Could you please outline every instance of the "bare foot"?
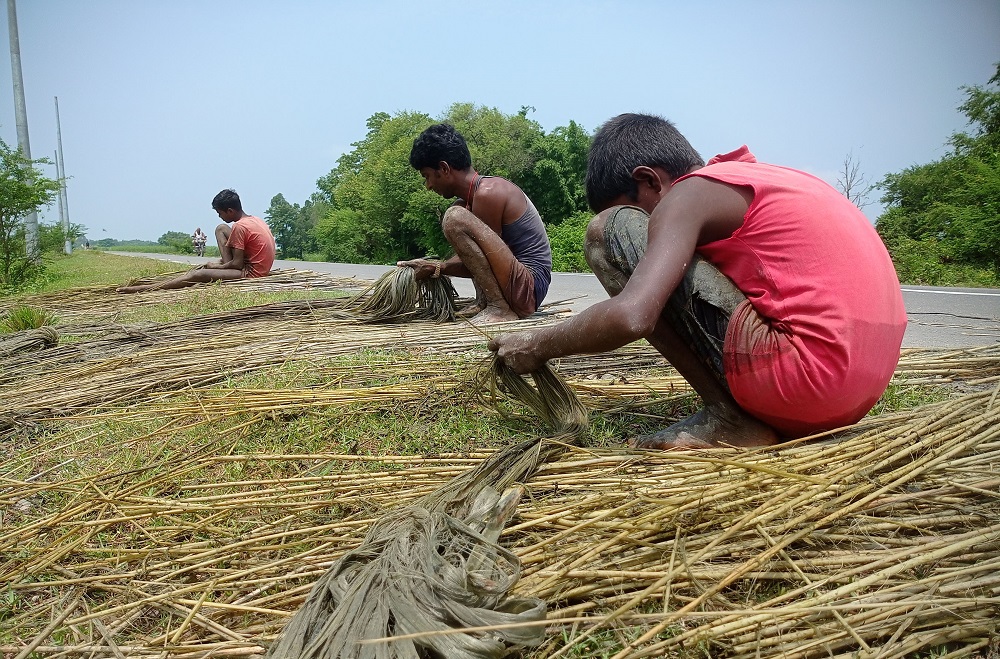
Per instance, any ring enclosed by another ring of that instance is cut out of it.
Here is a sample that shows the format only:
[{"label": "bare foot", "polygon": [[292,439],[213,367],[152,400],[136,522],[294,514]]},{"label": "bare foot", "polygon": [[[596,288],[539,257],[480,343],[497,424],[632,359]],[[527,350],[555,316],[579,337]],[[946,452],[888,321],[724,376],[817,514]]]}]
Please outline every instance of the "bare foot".
[{"label": "bare foot", "polygon": [[671,449],[712,448],[732,446],[741,447],[768,446],[778,443],[778,436],[771,427],[754,418],[735,406],[720,404],[714,404],[687,418],[682,420],[655,434],[637,438],[629,442],[630,447],[644,449]]},{"label": "bare foot", "polygon": [[484,306],[477,302],[473,302],[460,308],[456,313],[456,317],[463,318],[472,318],[484,310]]},{"label": "bare foot", "polygon": [[516,313],[509,310],[505,311],[494,308],[488,307],[473,317],[470,322],[475,325],[481,325],[513,321],[519,319]]},{"label": "bare foot", "polygon": [[141,291],[146,290],[147,286],[124,286],[116,289],[116,292],[119,293],[125,294],[141,292]]}]

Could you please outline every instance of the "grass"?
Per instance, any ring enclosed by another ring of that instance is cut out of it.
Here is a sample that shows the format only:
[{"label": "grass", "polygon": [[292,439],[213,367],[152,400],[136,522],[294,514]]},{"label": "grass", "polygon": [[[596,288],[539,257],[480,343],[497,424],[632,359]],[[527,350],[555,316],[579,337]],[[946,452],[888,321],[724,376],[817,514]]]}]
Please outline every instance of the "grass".
[{"label": "grass", "polygon": [[135,277],[148,277],[179,270],[179,264],[151,259],[136,258],[114,255],[95,250],[77,250],[71,255],[47,255],[45,272],[39,280],[33,283],[27,292],[35,294],[88,286],[118,286]]},{"label": "grass", "polygon": [[54,315],[44,310],[24,305],[12,308],[0,318],[0,333],[11,333],[31,329],[37,329],[44,326],[56,324],[56,319]]},{"label": "grass", "polygon": [[[401,470],[407,463],[392,456],[413,456],[412,463],[444,453],[468,454],[509,445],[543,431],[518,403],[503,402],[498,410],[480,404],[471,377],[486,355],[482,345],[456,352],[402,342],[397,346],[368,346],[337,354],[289,355],[285,361],[226,377],[213,383],[160,392],[118,403],[73,410],[74,416],[0,428],[0,445],[6,457],[0,477],[37,484],[24,498],[9,499],[0,485],[0,533],[57,514],[98,491],[110,503],[82,520],[68,520],[24,539],[15,554],[0,552],[0,563],[22,560],[57,537],[84,528],[98,529],[86,544],[89,550],[73,552],[30,578],[38,580],[62,579],[88,561],[109,560],[127,568],[135,563],[130,556],[150,537],[175,537],[178,546],[198,542],[214,547],[270,529],[286,529],[292,515],[300,525],[320,526],[377,514],[381,509],[374,496],[339,497],[319,489],[298,495],[292,488],[303,479],[316,481],[351,474],[379,474]],[[587,379],[582,368],[579,380],[595,389],[585,397],[591,407],[590,444],[597,447],[619,447],[625,438],[648,433],[695,410],[699,400],[690,390],[607,395],[613,380]],[[214,284],[172,292],[169,297],[113,296],[116,323],[165,323],[276,302],[336,295],[327,291],[251,292]],[[176,269],[176,264],[85,251],[54,261],[37,293],[55,294],[75,286],[113,286],[138,276],[149,277]],[[22,643],[46,626],[52,610],[22,595],[25,590],[12,583],[0,588],[0,645]],[[939,385],[894,381],[871,415],[908,410],[948,399],[952,391]],[[645,628],[622,624],[578,642],[570,630],[555,645],[570,644],[565,657],[613,656]],[[275,560],[313,550],[337,538],[329,535],[305,534],[273,539],[267,551]],[[152,637],[177,629],[183,618],[151,608],[130,624],[131,634]],[[188,573],[183,583],[196,583],[240,566],[247,558],[236,551]],[[204,335],[200,354],[204,360],[217,360],[215,341],[250,329],[236,318]],[[93,588],[86,594],[91,604],[124,602],[118,590]],[[241,629],[271,630],[275,620],[249,613],[239,624]],[[752,600],[775,597],[763,583],[760,591],[725,591]],[[276,506],[264,493],[279,490],[294,512]],[[269,394],[299,402],[269,406],[255,397]],[[335,323],[316,317],[315,336],[335,331]],[[60,314],[59,324],[68,331],[82,316]],[[218,498],[209,511],[189,503],[197,498]],[[221,413],[209,404],[214,399],[230,401],[231,413]],[[61,629],[53,640],[73,643],[74,630]],[[343,453],[368,459],[345,461],[320,456]],[[667,369],[643,366],[632,380]],[[132,498],[119,510],[111,502],[123,492]],[[308,397],[344,396],[313,406]],[[228,592],[220,586],[208,601],[223,601]],[[103,513],[123,521],[99,525]],[[601,367],[616,374],[624,361]],[[680,628],[668,627],[658,638],[668,638]],[[23,295],[0,305],[32,301]],[[303,576],[300,587],[306,589],[314,578]],[[707,651],[692,650],[688,656],[706,656]],[[149,556],[151,565],[167,557]],[[561,365],[572,373],[572,361]]]}]

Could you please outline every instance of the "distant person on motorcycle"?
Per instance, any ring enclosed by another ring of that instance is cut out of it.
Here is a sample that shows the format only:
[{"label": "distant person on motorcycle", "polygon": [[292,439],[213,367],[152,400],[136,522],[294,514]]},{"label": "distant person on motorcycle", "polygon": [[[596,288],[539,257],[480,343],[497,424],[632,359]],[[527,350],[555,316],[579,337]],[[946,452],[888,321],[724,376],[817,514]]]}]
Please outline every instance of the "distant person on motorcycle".
[{"label": "distant person on motorcycle", "polygon": [[204,256],[204,249],[207,242],[207,236],[199,226],[192,236],[192,242],[195,249],[195,253],[199,256]]},{"label": "distant person on motorcycle", "polygon": [[134,293],[154,289],[175,289],[218,280],[232,280],[261,277],[269,274],[276,252],[275,240],[267,224],[260,218],[246,214],[243,210],[239,196],[234,190],[226,189],[217,194],[212,202],[212,206],[224,223],[216,227],[215,233],[222,257],[220,261],[207,263],[167,282],[117,288],[118,293]]}]

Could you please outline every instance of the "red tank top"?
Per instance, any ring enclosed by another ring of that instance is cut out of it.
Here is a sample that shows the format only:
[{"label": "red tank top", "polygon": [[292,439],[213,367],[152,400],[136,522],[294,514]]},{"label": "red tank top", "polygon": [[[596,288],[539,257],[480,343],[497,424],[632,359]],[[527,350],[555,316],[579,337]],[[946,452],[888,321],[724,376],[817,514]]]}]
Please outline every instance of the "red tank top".
[{"label": "red tank top", "polygon": [[691,174],[753,189],[753,200],[740,227],[731,237],[699,246],[698,252],[734,281],[766,324],[748,322],[747,307],[738,310],[731,319],[724,346],[724,367],[733,396],[742,407],[788,436],[800,436],[853,423],[865,415],[880,397],[895,369],[907,320],[897,276],[883,243],[865,216],[839,192],[819,179],[797,170],[759,163],[746,147],[711,159],[707,166]]}]

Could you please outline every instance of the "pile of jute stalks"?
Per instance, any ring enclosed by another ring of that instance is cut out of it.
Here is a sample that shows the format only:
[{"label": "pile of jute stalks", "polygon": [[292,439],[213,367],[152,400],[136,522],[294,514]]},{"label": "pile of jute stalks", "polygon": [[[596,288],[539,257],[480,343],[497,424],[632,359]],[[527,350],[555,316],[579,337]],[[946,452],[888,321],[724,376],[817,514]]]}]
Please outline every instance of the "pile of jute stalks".
[{"label": "pile of jute stalks", "polygon": [[[189,321],[108,328],[85,340],[34,349],[32,370],[22,352],[0,360],[0,444],[6,457],[0,468],[0,655],[6,657],[251,657],[265,655],[318,581],[388,513],[428,497],[495,453],[371,454],[285,450],[233,453],[226,439],[280,427],[281,419],[344,407],[368,415],[462,404],[484,383],[476,368],[487,358],[483,333],[465,323],[364,324],[349,306],[284,303]],[[996,651],[1000,609],[1000,347],[903,352],[893,386],[895,391],[939,392],[917,407],[869,416],[854,427],[764,450],[634,452],[615,444],[585,447],[564,443],[522,483],[524,492],[496,542],[515,556],[521,569],[511,595],[545,602],[544,619],[539,641],[513,654],[525,657],[987,656]],[[553,365],[598,421],[607,413],[644,415],[670,401],[691,402],[690,389],[646,346],[562,361]],[[276,367],[309,372],[313,385],[226,389],[226,381]],[[98,458],[112,450],[102,439],[112,427],[144,461],[118,470]],[[368,374],[357,360],[341,366],[328,358],[373,349],[391,350],[391,362],[373,360]],[[243,357],[210,363],[195,351],[207,331],[218,346]],[[495,636],[498,629],[457,629],[454,633]]]}]

